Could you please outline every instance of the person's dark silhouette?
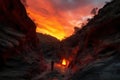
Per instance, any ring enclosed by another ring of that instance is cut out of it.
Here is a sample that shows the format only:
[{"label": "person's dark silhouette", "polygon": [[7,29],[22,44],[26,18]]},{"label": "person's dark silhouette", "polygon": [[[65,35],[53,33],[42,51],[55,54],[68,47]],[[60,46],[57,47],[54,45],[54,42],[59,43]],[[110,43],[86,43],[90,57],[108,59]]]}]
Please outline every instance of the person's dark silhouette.
[{"label": "person's dark silhouette", "polygon": [[55,70],[54,69],[54,61],[52,59],[51,64],[51,71]]}]

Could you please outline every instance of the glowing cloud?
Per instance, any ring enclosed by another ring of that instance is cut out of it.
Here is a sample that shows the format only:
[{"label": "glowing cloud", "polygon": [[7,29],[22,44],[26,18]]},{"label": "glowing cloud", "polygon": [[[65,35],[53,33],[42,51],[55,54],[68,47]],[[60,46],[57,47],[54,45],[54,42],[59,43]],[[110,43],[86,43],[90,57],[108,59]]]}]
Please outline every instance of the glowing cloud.
[{"label": "glowing cloud", "polygon": [[65,37],[65,32],[62,26],[64,25],[62,25],[58,22],[56,17],[49,17],[47,20],[46,17],[42,16],[35,12],[30,10],[31,9],[27,8],[27,11],[30,17],[32,17],[32,18],[35,22],[37,26],[37,27],[36,31],[39,32],[46,34],[52,35],[53,36],[61,40],[62,39]]},{"label": "glowing cloud", "polygon": [[[98,7],[98,8],[102,6],[100,5],[103,5],[106,0],[83,0],[85,1],[81,0],[27,0],[27,6],[28,4],[27,11],[29,15],[35,22],[37,26],[37,27],[36,31],[39,32],[46,34],[52,35],[53,36],[61,40],[66,37],[71,35],[74,31],[74,27],[76,26],[81,27],[81,24],[87,20],[87,18],[90,18],[91,16],[90,12],[93,8]],[[26,3],[25,0],[24,2]]]}]

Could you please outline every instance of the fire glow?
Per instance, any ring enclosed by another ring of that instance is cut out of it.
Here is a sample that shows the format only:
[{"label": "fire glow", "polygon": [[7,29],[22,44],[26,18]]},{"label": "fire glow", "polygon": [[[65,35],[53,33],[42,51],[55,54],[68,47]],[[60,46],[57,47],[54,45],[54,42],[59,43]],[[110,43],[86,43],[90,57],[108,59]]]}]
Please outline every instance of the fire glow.
[{"label": "fire glow", "polygon": [[61,60],[59,61],[61,62],[55,63],[54,68],[62,73],[64,73],[68,70],[69,60],[68,60],[65,58],[64,58]]},{"label": "fire glow", "polygon": [[62,65],[65,66],[67,65],[67,62],[64,58],[62,61]]},{"label": "fire glow", "polygon": [[63,58],[61,64],[62,66],[67,67],[69,65],[69,61],[67,59]]}]

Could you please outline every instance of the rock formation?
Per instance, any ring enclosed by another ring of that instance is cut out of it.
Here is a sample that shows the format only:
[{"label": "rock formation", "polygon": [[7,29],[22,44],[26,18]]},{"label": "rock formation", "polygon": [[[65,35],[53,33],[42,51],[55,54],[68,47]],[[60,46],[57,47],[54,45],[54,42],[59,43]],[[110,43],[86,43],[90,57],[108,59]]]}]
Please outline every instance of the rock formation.
[{"label": "rock formation", "polygon": [[42,59],[41,52],[39,46],[39,42],[36,33],[36,27],[34,23],[27,15],[25,8],[21,2],[20,0],[0,0],[0,80],[30,80],[35,74],[40,73],[44,70],[45,66],[42,63]]},{"label": "rock formation", "polygon": [[[90,22],[74,35],[62,41],[67,46],[71,48],[74,48],[75,46],[79,46],[79,50],[76,54],[75,58],[73,60],[70,65],[70,68],[73,69],[74,75],[68,80],[72,79],[70,80],[119,80],[120,78],[120,72],[119,74],[120,66],[120,27],[119,29],[120,23],[120,1],[118,0],[112,0],[112,2],[108,2],[103,8],[99,10],[98,14],[94,16],[94,18],[90,20]],[[77,69],[74,69],[75,68]]]}]

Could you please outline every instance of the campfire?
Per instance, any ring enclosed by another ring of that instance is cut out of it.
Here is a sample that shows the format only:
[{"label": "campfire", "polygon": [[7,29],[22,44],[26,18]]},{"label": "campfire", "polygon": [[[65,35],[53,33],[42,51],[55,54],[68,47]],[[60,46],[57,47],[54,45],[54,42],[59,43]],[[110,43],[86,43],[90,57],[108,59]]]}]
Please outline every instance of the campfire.
[{"label": "campfire", "polygon": [[61,59],[61,61],[57,63],[55,63],[54,66],[53,64],[51,68],[53,71],[53,67],[56,71],[57,70],[62,73],[65,73],[67,71],[69,63],[69,60],[65,58]]},{"label": "campfire", "polygon": [[65,66],[67,66],[67,60],[65,59],[62,60],[62,65]]}]

